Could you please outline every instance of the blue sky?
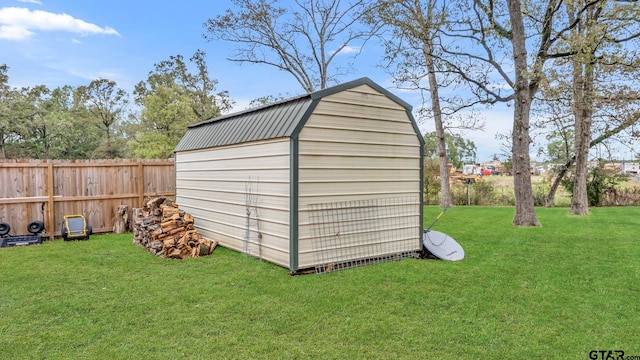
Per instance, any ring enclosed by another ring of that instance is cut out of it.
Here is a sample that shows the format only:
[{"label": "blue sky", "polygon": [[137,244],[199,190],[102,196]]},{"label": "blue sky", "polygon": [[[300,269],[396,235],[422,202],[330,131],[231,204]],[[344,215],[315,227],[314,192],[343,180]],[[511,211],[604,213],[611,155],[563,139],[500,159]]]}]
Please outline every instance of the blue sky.
[{"label": "blue sky", "polygon": [[[80,86],[100,77],[116,81],[118,86],[131,93],[135,84],[145,79],[153,64],[179,54],[188,59],[197,49],[205,50],[211,77],[218,79],[218,90],[227,90],[236,103],[233,112],[245,109],[250,100],[267,95],[293,96],[301,93],[301,88],[289,74],[264,66],[246,64],[241,65],[227,61],[233,45],[225,42],[206,42],[202,36],[204,32],[203,23],[208,19],[222,13],[232,5],[230,0],[187,0],[180,2],[137,0],[82,1],[76,0],[0,0],[0,63],[8,64],[10,84],[15,87],[45,85],[51,88],[64,85]],[[383,52],[381,46],[369,42],[355,62],[356,66],[353,73],[344,77],[343,82],[366,76],[397,95],[417,109],[421,104],[421,97],[417,94],[395,89],[389,76],[378,66]],[[485,132],[468,132],[462,135],[474,141],[478,148],[478,160],[485,161],[502,152],[494,136],[498,132],[509,132],[513,115],[505,107],[480,112],[486,123]],[[433,124],[424,123],[419,125],[423,131],[432,131]]]}]

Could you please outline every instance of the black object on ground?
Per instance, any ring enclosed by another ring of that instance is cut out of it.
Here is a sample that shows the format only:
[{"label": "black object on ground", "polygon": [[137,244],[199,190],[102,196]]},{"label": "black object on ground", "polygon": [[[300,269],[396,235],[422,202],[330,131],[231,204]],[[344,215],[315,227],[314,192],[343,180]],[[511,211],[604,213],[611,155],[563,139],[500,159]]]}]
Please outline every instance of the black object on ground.
[{"label": "black object on ground", "polygon": [[41,221],[33,221],[28,224],[27,230],[32,234],[30,235],[8,235],[10,231],[10,227],[8,223],[0,222],[0,248],[4,247],[19,246],[29,245],[42,244],[42,237],[40,234],[44,229],[44,223]]},{"label": "black object on ground", "polygon": [[41,235],[14,235],[16,236],[0,237],[0,248],[5,247],[18,246],[31,245],[42,244],[42,239]]},{"label": "black object on ground", "polygon": [[65,215],[62,224],[61,233],[63,238],[65,241],[74,240],[88,240],[92,232],[92,227],[86,223],[84,216],[80,215]]},{"label": "black object on ground", "polygon": [[10,231],[10,226],[9,224],[4,222],[0,222],[0,236],[2,236],[7,235]]}]

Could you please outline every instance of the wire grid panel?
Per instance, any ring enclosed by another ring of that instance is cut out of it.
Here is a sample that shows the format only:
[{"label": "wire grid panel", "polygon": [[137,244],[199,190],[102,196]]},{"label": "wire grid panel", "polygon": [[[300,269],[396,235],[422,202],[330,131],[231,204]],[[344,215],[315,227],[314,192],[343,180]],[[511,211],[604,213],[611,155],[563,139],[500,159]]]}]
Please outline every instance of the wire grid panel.
[{"label": "wire grid panel", "polygon": [[258,195],[258,188],[259,184],[257,180],[255,184],[251,182],[251,178],[249,178],[249,182],[245,183],[245,198],[246,222],[244,238],[244,246],[243,253],[259,258],[262,258],[261,249],[262,251],[262,233],[260,227],[260,219],[258,209],[260,201]]},{"label": "wire grid panel", "polygon": [[311,227],[313,253],[316,273],[321,273],[388,261],[401,259],[407,257],[417,257],[419,246],[419,225],[416,221],[419,216],[419,201],[414,197],[395,197],[328,203],[310,204],[309,219]]}]

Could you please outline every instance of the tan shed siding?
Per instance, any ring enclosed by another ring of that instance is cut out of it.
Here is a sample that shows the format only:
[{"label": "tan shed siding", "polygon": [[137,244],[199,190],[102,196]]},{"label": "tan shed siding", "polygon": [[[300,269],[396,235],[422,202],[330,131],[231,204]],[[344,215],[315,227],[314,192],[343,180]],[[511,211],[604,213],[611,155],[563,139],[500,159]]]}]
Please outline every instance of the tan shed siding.
[{"label": "tan shed siding", "polygon": [[[370,232],[371,246],[377,253],[371,255],[384,255],[386,251],[411,251],[420,249],[420,143],[405,108],[368,86],[364,85],[322,99],[300,133],[299,142],[299,268],[314,266],[313,233],[309,220],[311,204],[366,200],[399,197],[414,199],[399,212],[403,218],[402,224],[411,224],[397,226],[397,219],[373,219],[371,228],[363,231]],[[350,256],[367,252],[359,247],[344,247],[345,261]]]},{"label": "tan shed siding", "polygon": [[255,232],[257,226],[262,235],[260,255],[264,259],[285,267],[289,266],[289,185],[290,144],[288,138],[277,139],[187,152],[177,152],[176,157],[176,200],[180,207],[194,216],[196,227],[206,238],[218,241],[223,246],[240,251],[245,249],[245,236],[247,229],[247,194],[249,190],[254,194],[259,221],[253,223],[251,230]]}]

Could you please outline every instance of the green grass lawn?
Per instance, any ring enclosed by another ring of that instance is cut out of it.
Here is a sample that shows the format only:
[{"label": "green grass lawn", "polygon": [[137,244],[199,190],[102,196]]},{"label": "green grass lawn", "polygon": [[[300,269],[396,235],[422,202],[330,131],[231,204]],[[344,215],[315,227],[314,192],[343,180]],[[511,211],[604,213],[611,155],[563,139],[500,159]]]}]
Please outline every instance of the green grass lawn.
[{"label": "green grass lawn", "polygon": [[[54,241],[38,246],[0,249],[0,359],[156,359],[160,358],[249,359],[588,359],[590,350],[624,350],[626,355],[640,355],[640,208],[595,208],[588,217],[568,217],[566,208],[538,209],[541,228],[514,228],[511,224],[514,209],[503,207],[461,207],[451,208],[433,228],[451,235],[465,248],[466,258],[460,262],[409,259],[319,275],[287,276],[289,270],[219,247],[211,256],[183,261],[160,259],[131,243],[132,234],[92,236],[89,241],[75,242]],[[429,224],[439,211],[437,207],[425,208],[425,224]]]}]

